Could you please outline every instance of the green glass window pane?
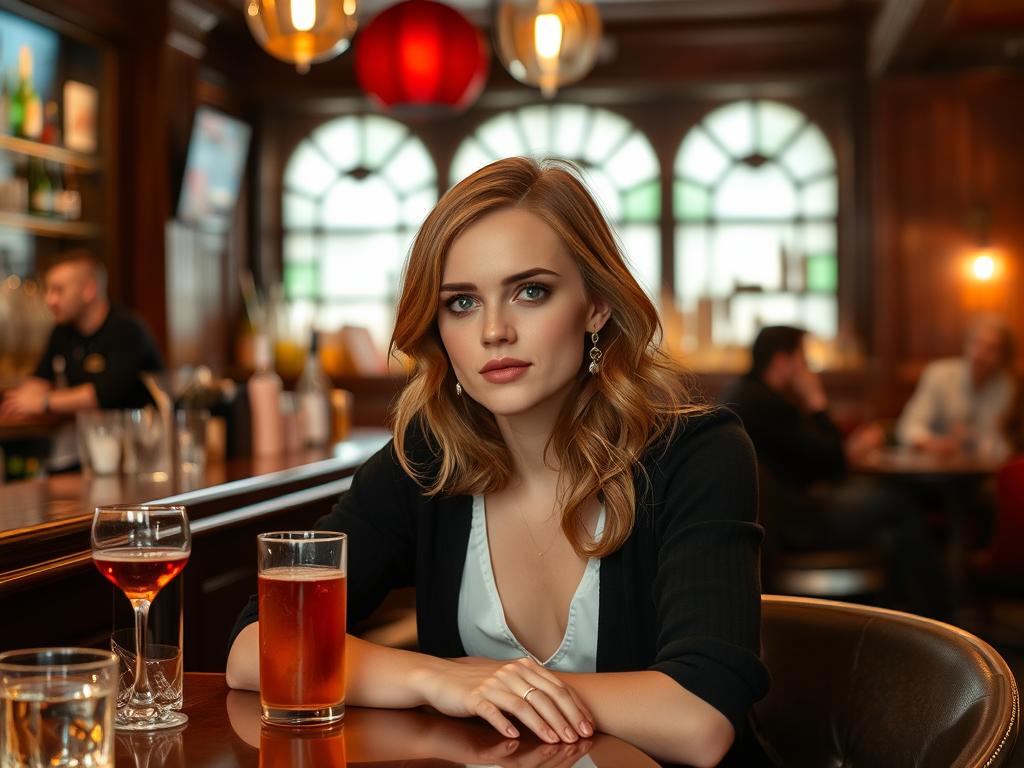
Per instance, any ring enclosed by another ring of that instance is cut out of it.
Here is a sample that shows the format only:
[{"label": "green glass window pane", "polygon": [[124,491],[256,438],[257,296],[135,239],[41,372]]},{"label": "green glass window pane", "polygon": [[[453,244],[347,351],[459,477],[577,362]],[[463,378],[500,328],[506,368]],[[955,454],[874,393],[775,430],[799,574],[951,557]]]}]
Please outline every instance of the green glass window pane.
[{"label": "green glass window pane", "polygon": [[773,162],[756,168],[740,164],[734,165],[717,190],[714,202],[714,215],[719,218],[786,219],[795,217],[798,213],[796,191],[789,178]]},{"label": "green glass window pane", "polygon": [[706,220],[710,214],[710,201],[708,192],[704,187],[685,181],[676,181],[674,187],[675,215],[677,219],[693,221]]},{"label": "green glass window pane", "polygon": [[831,176],[803,187],[801,194],[801,203],[804,215],[808,217],[832,217],[836,215],[837,207],[837,181],[835,177]]},{"label": "green glass window pane", "polygon": [[312,201],[302,195],[285,192],[283,199],[283,223],[286,228],[311,228],[317,225],[317,205]]},{"label": "green glass window pane", "polygon": [[517,115],[527,142],[527,150],[530,154],[541,155],[549,153],[551,148],[551,133],[550,129],[551,119],[550,108],[544,104],[532,107],[527,107],[520,110]]},{"label": "green glass window pane", "polygon": [[605,162],[603,167],[620,188],[628,189],[643,181],[657,178],[659,174],[659,168],[657,159],[649,142],[641,133],[635,131]]},{"label": "green glass window pane", "polygon": [[321,196],[338,176],[338,170],[331,165],[320,151],[308,140],[303,140],[289,160],[285,170],[284,179],[286,188],[304,193],[308,196],[315,198]]},{"label": "green glass window pane", "polygon": [[379,116],[368,116],[363,119],[363,150],[362,166],[371,169],[377,169],[388,160],[408,133],[408,129],[398,121]]},{"label": "green glass window pane", "polygon": [[813,293],[834,293],[837,288],[838,279],[836,259],[833,254],[810,254],[807,258],[807,289]]},{"label": "green glass window pane", "polygon": [[742,158],[755,151],[753,103],[749,101],[733,102],[717,109],[704,118],[703,124],[709,132],[734,158]]},{"label": "green glass window pane", "polygon": [[684,177],[710,185],[716,183],[726,171],[731,162],[729,156],[713,143],[701,127],[696,127],[688,133],[677,155],[675,165],[675,176]]},{"label": "green glass window pane", "polygon": [[586,132],[589,123],[587,107],[579,105],[562,105],[554,108],[553,115],[553,142],[552,151],[556,156],[565,157],[580,157]]},{"label": "green glass window pane", "polygon": [[608,156],[624,139],[631,129],[631,124],[620,116],[604,109],[598,109],[593,112],[592,118],[593,122],[585,145],[582,152],[582,159],[593,165],[602,164]]},{"label": "green glass window pane", "polygon": [[805,121],[805,117],[797,110],[787,105],[772,101],[758,101],[756,105],[756,111],[758,135],[757,150],[762,154],[769,157],[773,156],[790,140]]},{"label": "green glass window pane", "polygon": [[290,263],[286,261],[284,268],[284,274],[285,292],[288,299],[316,299],[319,294],[318,288],[319,284],[317,263],[308,263],[294,262]]},{"label": "green glass window pane", "polygon": [[344,171],[357,166],[362,156],[363,133],[360,118],[354,117],[343,117],[329,121],[312,132],[312,138],[324,154],[337,169]]},{"label": "green glass window pane", "polygon": [[396,153],[381,170],[382,176],[389,181],[392,186],[401,193],[416,191],[435,183],[435,172],[433,162],[423,144],[417,138],[409,137]]},{"label": "green glass window pane", "polygon": [[480,127],[477,132],[478,141],[485,147],[490,155],[496,158],[523,154],[527,152],[518,124],[513,114],[507,112],[489,120]]},{"label": "green glass window pane", "polygon": [[653,181],[631,189],[624,196],[623,219],[629,221],[656,221],[660,214],[661,191],[659,181]]},{"label": "green glass window pane", "polygon": [[454,185],[497,158],[482,148],[474,136],[464,140],[456,152],[450,171],[449,180],[450,184]]},{"label": "green glass window pane", "polygon": [[835,158],[830,145],[821,131],[816,126],[809,124],[801,133],[794,143],[779,157],[780,161],[797,180],[802,181],[826,173],[832,173],[835,169]]},{"label": "green glass window pane", "polygon": [[399,201],[390,185],[378,175],[371,175],[362,180],[347,176],[340,179],[332,188],[325,198],[322,210],[322,225],[326,228],[339,228],[360,230],[393,228],[399,225]]}]

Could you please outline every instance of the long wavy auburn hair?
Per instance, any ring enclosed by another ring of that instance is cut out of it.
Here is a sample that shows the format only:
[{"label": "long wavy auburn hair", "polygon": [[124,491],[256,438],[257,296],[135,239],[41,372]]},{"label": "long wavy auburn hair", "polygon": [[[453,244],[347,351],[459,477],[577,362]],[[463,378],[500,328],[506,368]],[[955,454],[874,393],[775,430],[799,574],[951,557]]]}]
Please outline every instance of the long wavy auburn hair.
[{"label": "long wavy auburn hair", "polygon": [[[532,212],[546,222],[558,235],[580,271],[589,297],[605,299],[612,311],[600,334],[601,360],[598,375],[588,373],[588,333],[580,337],[580,369],[546,447],[545,459],[560,470],[561,529],[581,557],[602,557],[619,549],[632,531],[636,515],[634,471],[644,471],[639,461],[647,448],[674,429],[681,417],[706,409],[694,397],[689,376],[659,348],[661,328],[655,307],[630,273],[610,227],[570,162],[512,157],[489,164],[450,189],[425,220],[414,241],[405,269],[391,349],[407,356],[413,365],[410,380],[398,399],[392,418],[396,452],[403,467],[431,495],[485,494],[505,488],[514,474],[511,457],[491,412],[468,397],[456,397],[454,375],[438,329],[439,294],[445,259],[455,239],[483,216],[500,209],[516,208]],[[429,466],[413,463],[406,451],[406,431],[412,424],[421,428],[433,458]],[[604,533],[596,543],[584,526],[586,504],[596,494],[601,494],[606,510]]]}]

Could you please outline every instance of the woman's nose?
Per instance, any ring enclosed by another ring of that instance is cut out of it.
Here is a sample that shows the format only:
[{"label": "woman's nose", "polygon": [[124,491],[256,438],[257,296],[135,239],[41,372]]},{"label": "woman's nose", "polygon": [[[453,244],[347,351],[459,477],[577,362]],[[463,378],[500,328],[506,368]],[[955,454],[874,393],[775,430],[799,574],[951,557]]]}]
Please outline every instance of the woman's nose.
[{"label": "woman's nose", "polygon": [[484,311],[483,343],[489,345],[505,343],[509,343],[515,340],[515,331],[506,312],[499,309],[489,309]]}]

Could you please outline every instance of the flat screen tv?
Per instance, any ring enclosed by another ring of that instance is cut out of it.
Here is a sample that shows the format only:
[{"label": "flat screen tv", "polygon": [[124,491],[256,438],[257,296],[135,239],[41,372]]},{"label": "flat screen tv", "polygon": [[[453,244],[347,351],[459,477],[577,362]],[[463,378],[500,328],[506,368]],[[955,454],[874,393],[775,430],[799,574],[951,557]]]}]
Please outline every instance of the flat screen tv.
[{"label": "flat screen tv", "polygon": [[177,209],[177,219],[197,225],[204,229],[225,230],[230,226],[246,161],[251,133],[250,125],[209,107],[201,106],[197,110],[194,118]]}]

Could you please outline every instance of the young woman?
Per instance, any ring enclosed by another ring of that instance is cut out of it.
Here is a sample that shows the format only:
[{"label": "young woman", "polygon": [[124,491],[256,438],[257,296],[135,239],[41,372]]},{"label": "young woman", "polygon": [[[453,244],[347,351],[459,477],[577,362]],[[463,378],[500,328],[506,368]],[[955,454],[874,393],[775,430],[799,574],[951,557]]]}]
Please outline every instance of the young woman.
[{"label": "young woman", "polygon": [[[759,660],[759,546],[754,459],[750,443],[734,415],[695,404],[682,373],[659,349],[656,309],[631,275],[605,218],[568,164],[512,158],[490,164],[451,189],[426,219],[411,250],[392,345],[413,360],[414,370],[394,413],[394,440],[360,468],[349,491],[320,526],[350,534],[349,609],[353,622],[367,615],[392,588],[415,584],[420,652],[398,651],[348,637],[348,705],[396,708],[428,705],[451,716],[480,716],[511,739],[520,734],[511,717],[549,743],[577,741],[599,730],[626,739],[661,760],[711,767],[745,741],[747,711],[767,690],[767,674]],[[234,639],[226,671],[232,687],[258,688],[258,629],[250,623]],[[239,623],[257,619],[251,607]]]}]

